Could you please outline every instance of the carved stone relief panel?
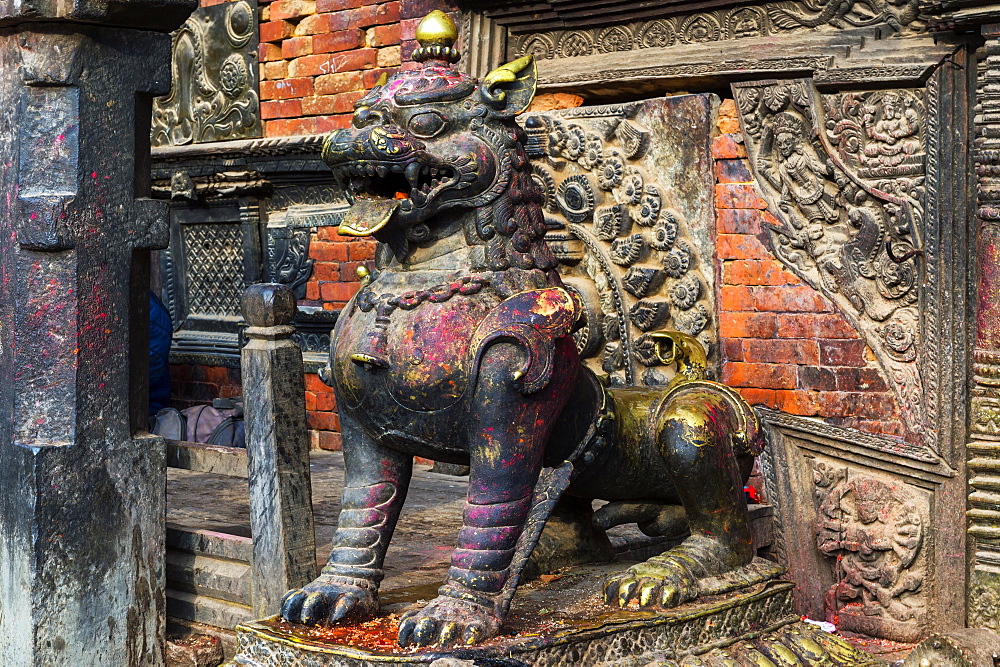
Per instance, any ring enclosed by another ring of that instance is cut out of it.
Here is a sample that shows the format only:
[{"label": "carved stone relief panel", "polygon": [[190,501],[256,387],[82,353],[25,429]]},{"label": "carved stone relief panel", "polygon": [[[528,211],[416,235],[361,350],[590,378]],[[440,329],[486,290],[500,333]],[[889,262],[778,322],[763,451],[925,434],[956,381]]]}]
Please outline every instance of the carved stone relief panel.
[{"label": "carved stone relief panel", "polygon": [[924,430],[925,399],[918,365],[921,234],[924,213],[925,129],[924,93],[915,89],[818,95],[809,79],[733,84],[752,168],[758,184],[780,224],[769,229],[770,244],[780,262],[830,299],[857,328],[876,356],[902,408],[909,431],[919,434]]},{"label": "carved stone relief panel", "polygon": [[152,146],[168,146],[258,137],[262,135],[258,89],[257,28],[257,5],[255,0],[237,0],[196,10],[180,29],[173,33],[172,60],[172,85],[170,94],[154,100],[151,139]]},{"label": "carved stone relief panel", "polygon": [[927,498],[918,498],[918,493],[893,479],[816,457],[813,461],[814,495],[817,508],[815,532],[817,548],[827,561],[835,579],[825,595],[826,616],[842,629],[871,635],[894,636],[905,642],[919,639],[926,624],[926,548],[924,550]]},{"label": "carved stone relief panel", "polygon": [[567,285],[579,293],[587,307],[586,325],[575,334],[582,356],[600,373],[608,373],[613,383],[657,385],[670,380],[658,359],[648,332],[664,329],[679,330],[697,337],[715,360],[717,356],[713,254],[714,212],[710,144],[718,98],[708,95],[689,95],[627,104],[582,108],[530,115],[524,121],[535,179],[544,193],[549,243],[564,265],[561,272]]},{"label": "carved stone relief panel", "polygon": [[859,439],[853,431],[767,410],[760,411],[769,431],[769,444],[762,461],[769,502],[775,506],[774,557],[789,568],[789,577],[798,583],[795,599],[798,613],[835,623],[839,629],[905,642],[917,641],[930,631],[955,626],[962,618],[964,551],[962,547],[962,480],[945,466],[913,461],[890,453],[891,441],[869,436]]},{"label": "carved stone relief panel", "polygon": [[529,25],[515,24],[500,16],[498,22],[509,25],[514,34],[508,41],[508,56],[520,56],[530,53],[539,59],[566,58],[643,49],[777,35],[814,30],[818,28],[857,28],[884,24],[892,30],[921,31],[925,26],[918,18],[918,0],[877,0],[873,2],[820,0],[816,1],[792,1],[728,8],[597,27],[538,31]]}]

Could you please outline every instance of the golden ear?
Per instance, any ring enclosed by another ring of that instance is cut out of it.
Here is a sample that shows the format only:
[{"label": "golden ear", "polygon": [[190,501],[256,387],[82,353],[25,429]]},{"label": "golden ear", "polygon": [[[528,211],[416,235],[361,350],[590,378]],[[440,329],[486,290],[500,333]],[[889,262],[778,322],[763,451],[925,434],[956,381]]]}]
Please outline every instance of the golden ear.
[{"label": "golden ear", "polygon": [[537,84],[537,68],[532,55],[530,54],[503,65],[492,71],[484,77],[482,84],[483,95],[492,106],[502,106],[504,115],[516,115],[527,109],[534,97]]}]

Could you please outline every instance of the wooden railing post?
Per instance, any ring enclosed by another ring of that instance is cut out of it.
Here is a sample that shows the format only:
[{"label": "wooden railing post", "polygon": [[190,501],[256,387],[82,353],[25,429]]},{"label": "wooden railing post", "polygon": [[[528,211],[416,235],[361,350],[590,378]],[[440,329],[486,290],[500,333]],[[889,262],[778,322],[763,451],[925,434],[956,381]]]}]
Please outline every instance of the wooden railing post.
[{"label": "wooden railing post", "polygon": [[315,536],[311,500],[309,445],[305,422],[304,383],[301,349],[292,339],[296,303],[292,289],[282,284],[259,284],[248,287],[242,298],[242,314],[249,326],[246,330],[248,341],[242,351],[242,367],[253,553],[252,574],[252,605],[255,616],[262,617],[277,613],[280,599],[288,589],[300,587],[314,579],[316,572]]}]

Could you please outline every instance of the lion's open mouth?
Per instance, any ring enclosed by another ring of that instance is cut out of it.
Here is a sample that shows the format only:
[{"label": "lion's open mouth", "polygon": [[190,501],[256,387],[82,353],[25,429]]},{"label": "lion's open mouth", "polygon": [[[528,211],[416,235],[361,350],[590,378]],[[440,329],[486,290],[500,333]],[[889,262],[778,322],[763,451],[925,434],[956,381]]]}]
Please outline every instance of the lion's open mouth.
[{"label": "lion's open mouth", "polygon": [[333,167],[334,175],[344,186],[347,197],[352,206],[340,226],[338,233],[355,236],[370,236],[388,224],[397,210],[407,211],[421,207],[445,189],[459,183],[458,170],[446,165],[429,165],[416,160],[403,164],[362,160],[355,160]]}]

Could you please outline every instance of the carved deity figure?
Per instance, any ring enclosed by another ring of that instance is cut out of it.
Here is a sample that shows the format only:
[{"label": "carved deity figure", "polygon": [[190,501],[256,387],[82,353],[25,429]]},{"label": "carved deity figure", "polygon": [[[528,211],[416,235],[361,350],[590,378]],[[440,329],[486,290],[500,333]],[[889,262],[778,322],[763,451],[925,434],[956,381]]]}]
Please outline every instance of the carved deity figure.
[{"label": "carved deity figure", "polygon": [[839,271],[841,263],[840,250],[843,244],[851,235],[841,223],[840,214],[834,198],[826,189],[832,168],[820,160],[806,140],[802,121],[792,113],[783,112],[775,115],[770,127],[765,128],[758,165],[758,170],[775,190],[780,192],[780,207],[787,212],[794,206],[800,214],[789,217],[798,232],[794,241],[796,247],[808,248],[817,265],[833,273]]},{"label": "carved deity figure", "polygon": [[817,545],[821,553],[836,561],[837,582],[828,590],[826,605],[829,610],[839,610],[844,603],[860,605],[865,616],[887,615],[899,621],[909,621],[923,611],[912,595],[922,587],[924,576],[923,568],[916,563],[923,540],[923,521],[901,490],[879,480],[862,476],[848,480],[846,470],[832,471],[840,477],[831,479],[829,471],[820,467],[814,473],[820,505],[816,531]]},{"label": "carved deity figure", "polygon": [[886,92],[882,97],[880,107],[868,108],[865,120],[865,131],[871,141],[863,150],[868,165],[893,167],[902,163],[907,157],[921,152],[921,146],[917,136],[921,126],[919,116],[913,108],[905,103],[898,93]]},{"label": "carved deity figure", "polygon": [[[776,190],[780,190],[783,207],[792,204],[797,205],[813,226],[838,221],[839,217],[835,203],[825,189],[825,182],[830,173],[829,167],[819,160],[805,140],[801,119],[790,113],[784,112],[775,116],[769,132],[765,132],[765,142],[767,150],[763,150],[758,168]],[[822,233],[820,227],[811,233]]]},{"label": "carved deity figure", "polygon": [[446,581],[430,604],[403,615],[398,632],[401,646],[473,644],[498,634],[525,564],[558,497],[607,500],[619,518],[637,514],[650,523],[683,507],[690,536],[668,552],[610,577],[603,588],[606,602],[618,607],[669,608],[698,598],[704,580],[747,567],[754,558],[743,486],[763,441],[753,410],[729,387],[705,380],[705,355],[695,338],[676,332],[655,332],[656,352],[666,364],[677,363],[678,373],[667,387],[608,387],[581,363],[571,332],[580,324],[583,306],[561,281],[555,256],[546,244],[542,200],[524,150],[525,134],[513,120],[533,99],[537,73],[530,55],[500,67],[479,81],[454,68],[456,27],[442,12],[433,12],[420,24],[414,58],[420,66],[385,79],[356,103],[352,128],[334,132],[325,141],[324,156],[352,202],[339,233],[380,240],[375,270],[339,318],[331,346],[327,379],[334,386],[342,424],[346,473],[341,512],[329,561],[315,581],[284,596],[280,614],[293,623],[328,624],[368,620],[378,613],[383,560],[407,492],[414,455],[471,466],[467,501]]}]

